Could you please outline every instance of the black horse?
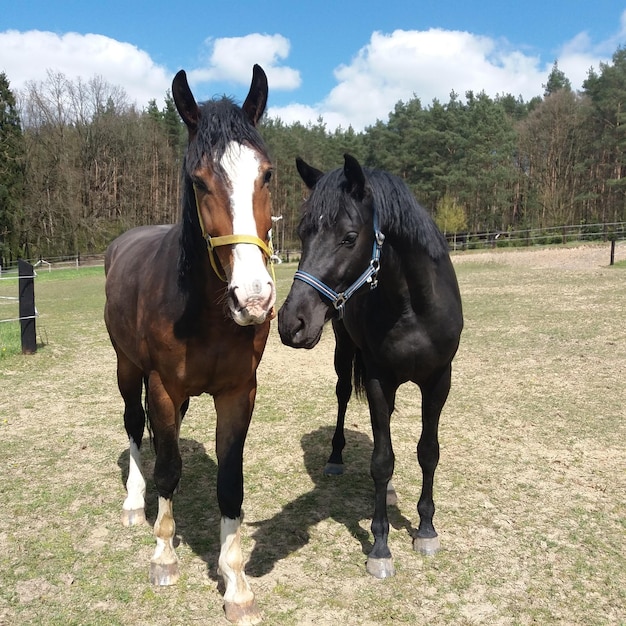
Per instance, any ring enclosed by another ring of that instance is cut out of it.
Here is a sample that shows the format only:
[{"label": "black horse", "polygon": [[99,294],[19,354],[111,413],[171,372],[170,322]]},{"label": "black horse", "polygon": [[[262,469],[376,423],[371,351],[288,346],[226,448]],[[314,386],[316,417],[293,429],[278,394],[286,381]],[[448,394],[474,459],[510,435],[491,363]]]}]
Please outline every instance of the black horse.
[{"label": "black horse", "polygon": [[413,544],[414,549],[431,555],[440,547],[434,525],[433,478],[439,458],[438,422],[451,385],[451,363],[458,347],[463,324],[460,293],[445,238],[402,181],[386,172],[362,168],[356,159],[346,154],[344,167],[324,174],[297,158],[297,169],[311,192],[303,207],[299,233],[303,246],[300,264],[288,297],[279,312],[279,333],[284,344],[294,347],[311,349],[319,341],[325,321],[331,320],[336,339],[335,366],[337,377],[338,420],[326,473],[341,473],[345,411],[354,386],[366,390],[374,438],[371,473],[375,486],[375,506],[372,524],[374,544],[367,561],[367,572],[380,579],[395,574],[388,543],[387,490],[394,468],[394,456],[390,434],[390,417],[394,409],[396,391],[403,382],[412,381],[420,387],[422,395],[422,431],[416,452],[423,475],[422,491],[417,506],[420,522]]}]

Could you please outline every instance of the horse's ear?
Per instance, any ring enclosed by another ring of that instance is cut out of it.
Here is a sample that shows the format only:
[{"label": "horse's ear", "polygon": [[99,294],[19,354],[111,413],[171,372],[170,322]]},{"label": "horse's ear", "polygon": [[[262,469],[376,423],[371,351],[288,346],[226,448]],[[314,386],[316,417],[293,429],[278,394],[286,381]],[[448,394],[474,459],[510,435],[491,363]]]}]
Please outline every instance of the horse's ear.
[{"label": "horse's ear", "polygon": [[172,83],[172,95],[177,109],[180,115],[190,132],[196,132],[200,115],[199,108],[189,87],[185,71],[181,69],[175,76]]},{"label": "horse's ear", "polygon": [[308,188],[312,189],[323,175],[323,172],[309,165],[301,158],[297,156],[296,161],[296,167],[302,179]]},{"label": "horse's ear", "polygon": [[268,95],[268,84],[267,77],[263,69],[257,63],[253,67],[253,74],[250,89],[242,108],[252,125],[256,126],[263,114],[266,106]]},{"label": "horse's ear", "polygon": [[365,194],[365,175],[361,166],[356,158],[346,153],[344,156],[344,174],[347,180],[349,193],[357,200],[362,200]]}]

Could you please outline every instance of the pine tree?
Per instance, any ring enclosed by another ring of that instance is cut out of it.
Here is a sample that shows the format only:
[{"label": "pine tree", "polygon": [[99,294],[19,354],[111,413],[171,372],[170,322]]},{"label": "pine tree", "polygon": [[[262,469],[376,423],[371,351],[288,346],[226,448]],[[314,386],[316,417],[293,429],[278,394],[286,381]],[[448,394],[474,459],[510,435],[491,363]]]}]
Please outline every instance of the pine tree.
[{"label": "pine tree", "polygon": [[161,113],[167,137],[168,143],[172,149],[175,158],[182,154],[186,144],[187,138],[187,133],[186,128],[182,122],[176,109],[174,101],[169,89],[165,98],[165,106]]},{"label": "pine tree", "polygon": [[600,73],[590,70],[588,77],[583,84],[584,93],[590,98],[591,104],[588,124],[595,139],[593,149],[588,158],[587,165],[594,173],[594,180],[598,206],[598,221],[621,221],[626,214],[626,48],[619,48],[612,57],[612,64],[600,63]]},{"label": "pine tree", "polygon": [[19,240],[19,234],[17,230],[23,190],[23,153],[21,123],[17,110],[14,96],[9,87],[9,80],[3,71],[0,75],[0,265],[6,265],[8,261],[18,254]]},{"label": "pine tree", "polygon": [[544,98],[545,98],[561,90],[572,91],[571,87],[571,83],[564,73],[558,67],[558,63],[556,60],[548,77],[547,83],[542,85],[544,89]]}]

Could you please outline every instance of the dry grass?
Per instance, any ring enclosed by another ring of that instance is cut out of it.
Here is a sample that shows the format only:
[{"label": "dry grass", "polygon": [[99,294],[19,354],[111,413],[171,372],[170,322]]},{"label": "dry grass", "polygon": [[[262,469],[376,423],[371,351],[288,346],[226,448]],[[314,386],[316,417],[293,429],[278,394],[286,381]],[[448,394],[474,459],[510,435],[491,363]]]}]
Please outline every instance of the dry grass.
[{"label": "dry grass", "polygon": [[[311,353],[282,347],[274,327],[259,374],[259,396],[245,454],[246,486],[244,540],[248,574],[268,624],[625,624],[626,614],[626,458],[625,454],[626,280],[623,268],[608,268],[608,246],[540,252],[473,253],[455,256],[464,302],[466,326],[454,368],[452,392],[441,421],[442,458],[436,478],[436,523],[444,549],[433,559],[412,552],[409,533],[417,519],[415,508],[421,482],[414,452],[419,432],[419,395],[409,386],[401,388],[393,421],[398,507],[390,509],[390,544],[398,570],[396,578],[378,582],[364,573],[365,554],[371,546],[370,522],[372,490],[368,467],[371,444],[367,406],[352,402],[348,417],[347,473],[342,479],[324,479],[320,473],[328,453],[335,413],[331,332]],[[176,588],[154,589],[147,582],[148,561],[154,547],[150,527],[124,529],[119,522],[127,454],[113,356],[102,321],[103,279],[99,270],[42,276],[36,285],[40,331],[49,343],[35,355],[0,360],[0,452],[4,470],[0,490],[0,624],[224,624],[217,567],[219,514],[215,498],[214,414],[210,397],[193,400],[182,431],[184,470],[182,490],[175,500],[182,576]],[[279,267],[280,297],[285,297],[294,267]],[[154,519],[157,495],[150,489],[147,517]],[[626,245],[620,244],[617,259],[626,258]]]}]

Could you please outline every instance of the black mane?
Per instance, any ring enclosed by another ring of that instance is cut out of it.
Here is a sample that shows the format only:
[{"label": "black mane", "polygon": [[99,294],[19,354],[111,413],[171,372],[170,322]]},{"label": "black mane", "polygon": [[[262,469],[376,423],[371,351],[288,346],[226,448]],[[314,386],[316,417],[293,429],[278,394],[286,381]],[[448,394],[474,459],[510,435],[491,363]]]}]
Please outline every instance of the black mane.
[{"label": "black mane", "polygon": [[257,150],[267,157],[267,148],[257,129],[250,122],[243,111],[230,97],[203,102],[199,107],[201,112],[196,135],[189,143],[182,166],[182,218],[179,263],[179,285],[184,288],[188,283],[191,269],[201,255],[206,255],[206,245],[203,240],[197,212],[196,203],[192,180],[192,174],[202,165],[204,157],[214,166],[217,174],[221,177],[224,173],[220,165],[220,161],[229,143],[235,141]]},{"label": "black mane", "polygon": [[[419,204],[407,186],[400,178],[382,170],[363,168],[367,181],[366,188],[371,194],[373,206],[377,212],[380,230],[388,237],[408,246],[418,246],[426,250],[431,258],[436,259],[449,252],[447,242],[424,207]],[[338,212],[346,204],[347,182],[341,167],[326,174],[317,182],[308,202],[300,226],[305,231],[315,231],[322,225],[331,225],[335,223]],[[355,207],[359,203],[352,201]]]}]

